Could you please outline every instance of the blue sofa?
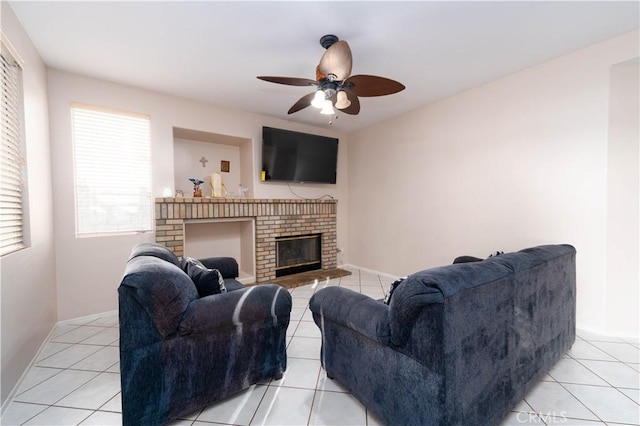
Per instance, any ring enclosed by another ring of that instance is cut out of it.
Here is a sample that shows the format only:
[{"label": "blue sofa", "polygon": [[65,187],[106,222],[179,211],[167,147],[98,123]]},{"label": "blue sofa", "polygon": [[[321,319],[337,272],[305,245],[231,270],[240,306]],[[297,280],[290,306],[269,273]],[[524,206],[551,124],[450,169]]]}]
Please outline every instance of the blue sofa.
[{"label": "blue sofa", "polygon": [[387,425],[498,425],[572,345],[575,339],[575,306],[576,294],[575,249],[569,245],[546,245],[500,255],[480,262],[455,264],[426,270],[409,275],[393,292],[389,305],[345,288],[329,287],[319,290],[309,301],[314,320],[322,334],[321,362],[329,377],[339,382]]},{"label": "blue sofa", "polygon": [[183,271],[183,262],[165,247],[154,244],[140,244],[134,248],[118,290],[119,295],[120,359],[123,424],[135,426],[164,424],[266,379],[281,378],[286,368],[286,330],[290,320],[291,296],[284,288],[273,284],[245,287],[236,280],[239,268],[233,258],[211,258],[202,260],[206,267],[219,269],[228,292],[200,297],[192,279]]}]

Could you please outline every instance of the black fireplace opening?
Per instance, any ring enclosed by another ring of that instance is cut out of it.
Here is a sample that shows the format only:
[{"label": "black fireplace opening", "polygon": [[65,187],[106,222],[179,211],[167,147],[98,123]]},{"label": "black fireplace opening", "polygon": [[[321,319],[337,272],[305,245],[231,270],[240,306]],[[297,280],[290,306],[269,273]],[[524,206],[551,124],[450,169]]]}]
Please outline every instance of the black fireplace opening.
[{"label": "black fireplace opening", "polygon": [[276,277],[284,276],[314,270],[321,269],[321,234],[311,234],[307,235],[282,237],[276,237]]}]

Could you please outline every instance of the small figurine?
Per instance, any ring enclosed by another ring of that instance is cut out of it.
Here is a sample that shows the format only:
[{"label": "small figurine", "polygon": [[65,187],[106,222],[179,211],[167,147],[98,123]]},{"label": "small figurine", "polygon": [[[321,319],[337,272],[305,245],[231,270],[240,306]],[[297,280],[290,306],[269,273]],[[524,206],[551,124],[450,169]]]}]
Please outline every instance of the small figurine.
[{"label": "small figurine", "polygon": [[246,197],[246,193],[250,190],[249,189],[248,187],[245,187],[241,184],[239,184],[239,196],[240,198],[244,198]]},{"label": "small figurine", "polygon": [[202,197],[202,190],[201,192],[200,185],[205,182],[204,181],[197,178],[189,178],[190,181],[194,184],[193,191],[193,197]]}]

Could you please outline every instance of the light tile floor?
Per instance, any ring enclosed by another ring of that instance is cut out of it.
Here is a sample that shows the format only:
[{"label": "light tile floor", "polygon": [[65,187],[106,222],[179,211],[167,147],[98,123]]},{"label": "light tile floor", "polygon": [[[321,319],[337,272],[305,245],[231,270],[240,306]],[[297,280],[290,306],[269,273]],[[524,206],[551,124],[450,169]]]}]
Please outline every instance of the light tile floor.
[{"label": "light tile floor", "polygon": [[[211,405],[171,424],[180,425],[230,424],[239,425],[376,425],[380,423],[368,410],[338,384],[326,377],[319,360],[321,337],[308,308],[309,297],[319,288],[329,285],[343,286],[376,298],[383,298],[391,279],[353,268],[353,275],[292,290],[293,306],[288,333],[288,368],[282,380],[262,383],[223,401]],[[121,425],[121,414],[117,314],[111,314],[91,321],[81,319],[57,325],[1,419],[1,425]],[[502,426],[530,424],[543,425],[640,425],[640,347],[639,342],[579,332],[575,344],[545,378],[526,397],[503,422]]]}]

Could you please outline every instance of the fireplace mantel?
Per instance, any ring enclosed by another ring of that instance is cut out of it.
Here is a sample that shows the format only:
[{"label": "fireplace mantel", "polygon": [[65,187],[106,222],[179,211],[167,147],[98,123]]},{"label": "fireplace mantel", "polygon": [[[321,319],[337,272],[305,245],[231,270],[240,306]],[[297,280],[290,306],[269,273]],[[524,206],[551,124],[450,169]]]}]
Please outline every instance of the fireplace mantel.
[{"label": "fireplace mantel", "polygon": [[322,233],[322,269],[336,268],[337,264],[336,213],[337,209],[337,199],[323,200],[287,199],[199,198],[184,197],[180,198],[155,198],[156,242],[167,246],[179,257],[184,255],[184,231],[185,221],[206,219],[255,218],[255,244],[256,282],[265,282],[275,279],[276,237],[296,236],[314,233]]}]

